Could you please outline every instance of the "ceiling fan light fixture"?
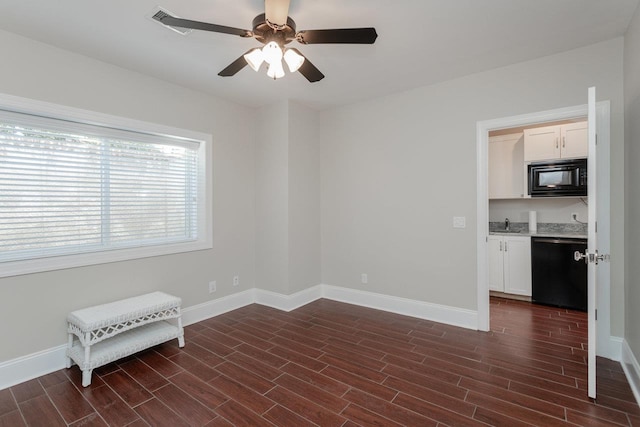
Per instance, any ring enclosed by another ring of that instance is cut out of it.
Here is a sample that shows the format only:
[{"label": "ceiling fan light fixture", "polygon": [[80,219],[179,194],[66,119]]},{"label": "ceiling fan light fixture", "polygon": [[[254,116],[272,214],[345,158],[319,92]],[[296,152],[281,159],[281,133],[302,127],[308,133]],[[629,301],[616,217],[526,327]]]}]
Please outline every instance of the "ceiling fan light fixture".
[{"label": "ceiling fan light fixture", "polygon": [[217,76],[224,77],[234,76],[247,65],[258,72],[263,62],[268,62],[267,72],[269,76],[275,79],[284,77],[284,65],[282,60],[286,53],[285,61],[292,73],[297,71],[311,83],[318,82],[326,76],[296,49],[284,49],[289,42],[296,41],[304,45],[311,44],[373,44],[378,36],[374,27],[325,29],[297,31],[295,21],[288,16],[290,0],[265,0],[265,12],[256,16],[253,20],[251,30],[175,17],[163,10],[155,10],[151,18],[155,21],[169,28],[180,28],[190,30],[199,30],[232,35],[244,38],[252,38],[264,45],[261,49],[250,49],[219,72]]},{"label": "ceiling fan light fixture", "polygon": [[301,67],[305,60],[304,56],[298,54],[295,50],[291,49],[287,49],[284,54],[284,59],[287,64],[289,69],[292,73],[297,71]]},{"label": "ceiling fan light fixture", "polygon": [[257,72],[262,64],[265,60],[264,55],[261,49],[255,49],[252,50],[248,53],[243,56],[249,66],[255,71]]},{"label": "ceiling fan light fixture", "polygon": [[[276,42],[272,41],[266,44],[263,48],[262,51],[264,59],[268,64],[273,65],[276,63],[280,63],[283,57],[283,53],[281,48]],[[281,64],[279,68],[282,68]]]},{"label": "ceiling fan light fixture", "polygon": [[269,66],[267,73],[268,77],[269,77],[275,80],[276,79],[284,77],[285,73],[281,61],[276,61],[278,62],[271,63]]}]

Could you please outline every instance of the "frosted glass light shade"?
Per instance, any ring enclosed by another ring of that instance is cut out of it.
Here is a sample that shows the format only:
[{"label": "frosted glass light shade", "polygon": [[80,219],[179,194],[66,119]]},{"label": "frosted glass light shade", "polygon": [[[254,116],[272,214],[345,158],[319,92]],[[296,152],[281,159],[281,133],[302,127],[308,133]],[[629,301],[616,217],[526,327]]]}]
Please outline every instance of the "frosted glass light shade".
[{"label": "frosted glass light shade", "polygon": [[263,52],[259,49],[253,49],[248,53],[243,56],[249,66],[255,71],[257,72],[264,61],[264,56]]},{"label": "frosted glass light shade", "polygon": [[284,55],[284,59],[287,64],[291,73],[295,72],[301,67],[305,60],[305,58],[292,49],[287,49]]},{"label": "frosted glass light shade", "polygon": [[272,65],[277,62],[281,62],[283,55],[282,50],[279,45],[275,42],[271,41],[264,46],[262,50],[263,55],[264,59],[268,64]]},{"label": "frosted glass light shade", "polygon": [[275,62],[270,64],[268,69],[267,74],[270,78],[276,79],[284,77],[285,73],[281,61],[280,61]]}]

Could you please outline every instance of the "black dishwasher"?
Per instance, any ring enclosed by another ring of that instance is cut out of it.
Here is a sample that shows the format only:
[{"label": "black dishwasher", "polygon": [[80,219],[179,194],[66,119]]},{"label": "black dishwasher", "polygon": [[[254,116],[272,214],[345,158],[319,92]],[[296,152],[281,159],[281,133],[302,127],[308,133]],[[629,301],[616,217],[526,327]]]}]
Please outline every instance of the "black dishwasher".
[{"label": "black dishwasher", "polygon": [[587,266],[584,261],[574,261],[574,252],[578,251],[584,253],[587,247],[587,239],[544,237],[532,237],[532,300],[537,303],[578,310],[587,312]]}]

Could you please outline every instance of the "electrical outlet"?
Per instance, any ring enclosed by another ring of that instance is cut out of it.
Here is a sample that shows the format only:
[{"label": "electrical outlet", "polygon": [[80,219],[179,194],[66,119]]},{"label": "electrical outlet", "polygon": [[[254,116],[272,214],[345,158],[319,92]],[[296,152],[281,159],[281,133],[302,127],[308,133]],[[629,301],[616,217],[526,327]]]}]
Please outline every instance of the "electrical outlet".
[{"label": "electrical outlet", "polygon": [[574,221],[578,221],[578,213],[574,213],[576,212],[572,213],[571,214],[571,220]]},{"label": "electrical outlet", "polygon": [[368,275],[366,273],[362,273],[361,276],[361,283],[363,284],[367,284],[368,282]]},{"label": "electrical outlet", "polygon": [[233,286],[238,286],[239,284],[239,276],[234,276],[233,279]]},{"label": "electrical outlet", "polygon": [[213,281],[209,282],[209,293],[214,293],[216,290],[216,281]]},{"label": "electrical outlet", "polygon": [[466,217],[453,217],[453,228],[466,228]]}]

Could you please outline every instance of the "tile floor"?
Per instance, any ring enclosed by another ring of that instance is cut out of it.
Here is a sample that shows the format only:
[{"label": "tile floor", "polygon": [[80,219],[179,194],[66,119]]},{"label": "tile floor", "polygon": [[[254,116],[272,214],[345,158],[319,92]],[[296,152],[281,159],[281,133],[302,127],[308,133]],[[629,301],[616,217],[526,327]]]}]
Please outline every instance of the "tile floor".
[{"label": "tile floor", "polygon": [[640,412],[619,364],[598,358],[598,401],[592,402],[586,395],[586,314],[492,297],[491,304],[492,332],[478,332],[322,299],[287,314],[256,304],[186,327],[186,348],[179,349],[174,341],[96,370],[90,387],[82,388],[79,368],[65,369],[0,391],[0,426],[255,426],[484,426],[488,425],[507,426],[640,426]]}]

